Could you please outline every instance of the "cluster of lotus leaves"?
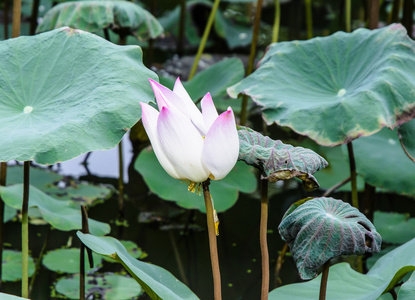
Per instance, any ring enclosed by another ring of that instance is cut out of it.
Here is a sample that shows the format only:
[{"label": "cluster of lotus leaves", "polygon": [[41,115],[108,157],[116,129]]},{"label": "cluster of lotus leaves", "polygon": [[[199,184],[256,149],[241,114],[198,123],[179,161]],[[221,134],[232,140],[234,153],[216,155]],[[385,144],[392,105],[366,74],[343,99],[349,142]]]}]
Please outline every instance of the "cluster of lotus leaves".
[{"label": "cluster of lotus leaves", "polygon": [[126,131],[142,117],[139,102],[149,102],[154,98],[147,78],[157,79],[156,75],[142,64],[142,52],[139,46],[117,46],[93,34],[65,27],[37,35],[28,37],[21,37],[0,42],[0,84],[0,161],[8,161],[12,160],[27,161],[33,160],[41,164],[51,164],[73,158],[89,151],[110,149],[117,145]]},{"label": "cluster of lotus leaves", "polygon": [[64,26],[83,30],[96,33],[106,28],[110,28],[114,32],[125,36],[130,34],[141,40],[153,39],[163,34],[163,28],[153,15],[135,3],[128,1],[96,1],[72,1],[59,4],[49,10],[37,28],[37,33],[52,30]]},{"label": "cluster of lotus leaves", "polygon": [[238,159],[261,170],[267,176],[262,178],[274,182],[281,180],[287,180],[296,177],[302,180],[305,190],[311,191],[319,187],[318,182],[312,174],[321,169],[325,168],[328,164],[326,160],[312,150],[301,147],[296,147],[282,143],[280,140],[273,140],[249,128],[240,126],[238,131],[240,150]]},{"label": "cluster of lotus leaves", "polygon": [[317,276],[317,270],[326,262],[332,258],[342,255],[354,254],[359,255],[369,252],[370,253],[379,252],[381,248],[381,237],[373,225],[359,210],[340,200],[322,197],[310,200],[299,206],[293,211],[289,210],[284,216],[282,221],[278,228],[281,236],[289,245],[300,275],[302,279],[310,279]]},{"label": "cluster of lotus leaves", "polygon": [[372,135],[384,127],[394,128],[412,119],[415,115],[415,42],[409,38],[404,27],[399,24],[393,24],[378,30],[358,29],[350,33],[338,32],[328,37],[319,37],[305,41],[292,41],[272,44],[261,61],[257,70],[237,84],[228,89],[228,93],[235,98],[241,93],[248,95],[262,108],[264,118],[268,124],[276,123],[291,128],[298,133],[309,137],[321,145],[334,146],[346,143],[361,136]]}]

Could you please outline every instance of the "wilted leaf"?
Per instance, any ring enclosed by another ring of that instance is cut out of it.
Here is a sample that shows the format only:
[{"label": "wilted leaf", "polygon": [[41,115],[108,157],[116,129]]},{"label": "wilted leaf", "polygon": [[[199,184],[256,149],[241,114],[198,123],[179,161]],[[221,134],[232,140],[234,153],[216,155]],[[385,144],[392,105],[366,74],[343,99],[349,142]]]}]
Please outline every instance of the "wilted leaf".
[{"label": "wilted leaf", "polygon": [[281,236],[289,245],[300,275],[304,279],[310,279],[317,276],[317,270],[327,261],[334,257],[349,254],[363,254],[366,252],[379,252],[381,247],[381,237],[371,222],[360,212],[349,204],[342,201],[331,198],[321,197],[308,201],[301,205],[291,213],[284,218],[278,228]]},{"label": "wilted leaf", "polygon": [[163,29],[155,17],[149,12],[133,2],[127,1],[69,1],[71,2],[62,3],[55,6],[47,12],[42,21],[38,26],[37,33],[52,30],[64,26],[83,30],[95,33],[106,28],[110,28],[115,32],[124,35],[130,34],[141,40],[153,39],[159,36],[163,33]]},{"label": "wilted leaf", "polygon": [[246,127],[240,127],[238,133],[240,145],[239,160],[245,161],[248,164],[256,167],[265,173],[267,179],[272,182],[280,180],[287,180],[296,177],[302,180],[304,188],[309,192],[319,187],[318,183],[312,174],[328,165],[326,160],[312,150],[300,147],[296,147],[282,143],[280,140],[274,140]]}]

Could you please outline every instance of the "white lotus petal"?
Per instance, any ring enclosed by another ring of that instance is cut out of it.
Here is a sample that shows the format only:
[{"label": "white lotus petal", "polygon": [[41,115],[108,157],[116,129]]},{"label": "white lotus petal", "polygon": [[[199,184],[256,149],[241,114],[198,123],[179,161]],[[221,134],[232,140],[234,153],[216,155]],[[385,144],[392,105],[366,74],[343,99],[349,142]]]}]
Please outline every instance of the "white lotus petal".
[{"label": "white lotus petal", "polygon": [[210,128],[214,122],[218,117],[218,114],[214,104],[211,96],[209,92],[202,98],[201,103],[202,113],[205,125],[208,128]]},{"label": "white lotus petal", "polygon": [[164,106],[169,107],[169,109],[172,109],[172,107],[181,111],[184,115],[189,115],[186,105],[182,99],[173,92],[164,86],[157,82],[151,79],[149,79],[151,85],[156,98],[159,110],[160,112]]},{"label": "white lotus petal", "polygon": [[225,177],[232,169],[236,163],[239,153],[239,140],[236,128],[234,115],[232,109],[229,107],[227,111],[223,113],[218,117],[210,128],[205,138],[202,155],[202,159],[205,166],[211,173],[214,177],[215,180],[219,180]]},{"label": "white lotus petal", "polygon": [[157,133],[157,121],[159,116],[159,112],[155,109],[149,105],[144,103],[140,103],[142,111],[142,119],[144,127],[149,138],[154,151],[157,158],[161,165],[170,176],[176,179],[180,179],[179,175],[174,168],[172,163],[168,159],[162,149],[159,140]]},{"label": "white lotus petal", "polygon": [[158,118],[157,129],[161,147],[169,160],[173,165],[178,174],[182,180],[190,180],[196,182],[201,182],[206,180],[210,173],[203,165],[201,156],[204,142],[202,137],[190,120],[179,113],[166,107],[163,107]]},{"label": "white lotus petal", "polygon": [[205,126],[205,122],[204,122],[202,114],[192,100],[188,93],[185,89],[179,78],[177,78],[173,89],[173,92],[181,98],[186,106],[186,109],[188,113],[188,117],[192,120],[193,124],[198,128],[200,132],[204,135],[207,133],[208,127]]}]

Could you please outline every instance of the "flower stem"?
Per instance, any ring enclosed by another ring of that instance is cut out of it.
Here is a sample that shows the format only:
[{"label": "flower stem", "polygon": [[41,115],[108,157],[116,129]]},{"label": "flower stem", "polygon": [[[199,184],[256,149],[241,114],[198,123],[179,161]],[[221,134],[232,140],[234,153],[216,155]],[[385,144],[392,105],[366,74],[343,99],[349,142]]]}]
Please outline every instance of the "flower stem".
[{"label": "flower stem", "polygon": [[330,261],[327,261],[324,265],[321,279],[320,288],[319,300],[325,300],[326,298],[326,294],[328,277],[329,273]]},{"label": "flower stem", "polygon": [[13,10],[12,29],[12,38],[18,37],[20,34],[21,15],[21,0],[14,0],[13,3]]},{"label": "flower stem", "polygon": [[[4,226],[4,203],[0,195],[0,262],[4,261],[3,260],[3,246]],[[6,186],[7,170],[7,163],[5,162],[1,162],[0,167],[0,186]],[[0,291],[2,288],[2,278],[1,273],[2,275],[2,264],[0,264]]]},{"label": "flower stem", "polygon": [[313,37],[313,33],[312,14],[312,5],[311,0],[305,0],[306,18],[307,36],[308,39],[310,39]]},{"label": "flower stem", "polygon": [[288,249],[288,245],[289,244],[285,243],[278,257],[275,270],[275,283],[276,287],[282,285],[282,281],[280,277],[280,274],[286,253]]},{"label": "flower stem", "polygon": [[[253,29],[253,33],[250,51],[250,55],[247,68],[246,75],[247,76],[249,76],[252,72],[253,71],[256,52],[256,48],[257,44],[259,30],[261,17],[263,2],[263,0],[258,0],[256,6],[256,11],[254,19]],[[248,118],[247,114],[248,96],[244,94],[242,101],[241,113],[240,118],[240,123],[243,127],[245,125]]]},{"label": "flower stem", "polygon": [[355,208],[359,209],[358,195],[357,186],[357,177],[355,160],[352,142],[349,142],[347,145],[349,159],[350,173],[352,192],[352,204]]},{"label": "flower stem", "polygon": [[[119,170],[118,187],[118,218],[120,222],[120,224],[123,224],[124,218],[124,181],[123,154],[123,149],[122,144],[123,140],[121,140],[118,145]],[[120,234],[120,238],[122,235],[122,229],[123,225],[121,225],[119,229],[120,229],[121,233]]]},{"label": "flower stem", "polygon": [[351,0],[346,0],[345,3],[345,31],[347,32],[351,32]]},{"label": "flower stem", "polygon": [[22,298],[29,298],[29,284],[28,267],[29,261],[28,263],[29,249],[29,239],[28,216],[29,192],[30,178],[29,180],[30,170],[30,162],[25,160],[24,165],[23,198],[21,214],[22,214],[22,275]]},{"label": "flower stem", "polygon": [[370,29],[374,29],[378,28],[379,16],[379,9],[380,1],[378,0],[370,0],[369,3],[369,21],[368,28]]},{"label": "flower stem", "polygon": [[[80,295],[80,300],[85,300],[85,248],[86,248],[88,256],[89,260],[90,268],[93,268],[93,262],[92,251],[88,248],[84,247],[86,246],[81,242],[80,249],[80,286],[79,284],[80,290],[79,289]],[[81,205],[82,227],[82,233],[88,234],[89,232],[88,217],[87,211],[85,206]]]},{"label": "flower stem", "polygon": [[261,206],[260,229],[260,245],[262,261],[262,281],[261,296],[261,300],[267,300],[269,291],[269,257],[267,241],[267,233],[268,211],[268,180],[261,180]]},{"label": "flower stem", "polygon": [[272,35],[272,43],[274,43],[278,41],[279,32],[280,26],[280,2],[279,0],[275,0],[275,16],[273,28]]},{"label": "flower stem", "polygon": [[207,181],[203,182],[203,193],[205,202],[208,232],[210,252],[212,271],[213,275],[214,291],[214,300],[222,300],[221,291],[221,281],[219,263],[217,247],[216,233],[215,229],[214,212],[210,193],[209,188],[210,183],[208,179]]},{"label": "flower stem", "polygon": [[217,10],[219,6],[220,0],[215,0],[212,9],[210,13],[209,18],[204,31],[198,50],[189,75],[187,80],[191,80],[195,74],[200,59],[204,49],[214,20],[216,15]]}]

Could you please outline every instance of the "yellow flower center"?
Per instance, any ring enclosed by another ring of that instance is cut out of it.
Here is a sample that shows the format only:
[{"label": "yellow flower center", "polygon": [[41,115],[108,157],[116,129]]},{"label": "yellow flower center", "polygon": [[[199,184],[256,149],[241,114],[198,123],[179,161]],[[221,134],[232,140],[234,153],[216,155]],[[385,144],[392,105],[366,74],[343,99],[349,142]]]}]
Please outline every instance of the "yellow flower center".
[{"label": "yellow flower center", "polygon": [[188,191],[192,192],[193,193],[198,193],[200,197],[203,189],[202,187],[202,183],[200,182],[194,182],[190,180],[186,180],[184,181],[188,186]]}]

